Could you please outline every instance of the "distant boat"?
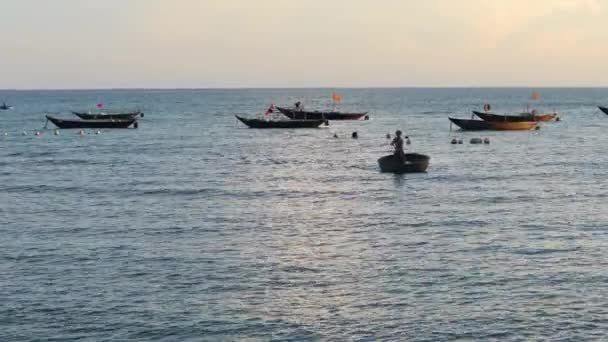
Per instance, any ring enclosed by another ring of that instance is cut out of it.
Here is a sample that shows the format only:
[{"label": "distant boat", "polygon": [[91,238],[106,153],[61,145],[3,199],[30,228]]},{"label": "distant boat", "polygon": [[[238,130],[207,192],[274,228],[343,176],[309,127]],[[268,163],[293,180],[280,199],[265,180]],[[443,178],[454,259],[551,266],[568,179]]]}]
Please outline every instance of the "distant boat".
[{"label": "distant boat", "polygon": [[425,155],[414,153],[405,153],[405,161],[398,158],[391,154],[378,159],[378,162],[381,172],[394,173],[399,174],[408,173],[412,173],[425,172],[429,165],[430,157]]},{"label": "distant boat", "polygon": [[359,120],[363,118],[368,119],[367,112],[347,113],[340,112],[334,111],[308,111],[297,109],[293,109],[281,107],[277,107],[275,108],[288,117],[292,119],[301,120]]},{"label": "distant boat", "polygon": [[529,130],[533,129],[537,126],[537,122],[533,121],[521,121],[517,122],[503,121],[488,121],[465,119],[458,119],[449,117],[448,119],[459,127],[464,130],[478,131],[483,130]]},{"label": "distant boat", "polygon": [[88,128],[127,128],[133,124],[136,123],[136,119],[122,120],[111,119],[109,120],[81,120],[61,119],[46,115],[47,120],[52,122],[56,126],[63,129]]},{"label": "distant boat", "polygon": [[328,120],[266,120],[262,119],[246,118],[235,115],[238,120],[242,122],[246,125],[251,128],[290,128],[288,129],[297,128],[317,128]]},{"label": "distant boat", "polygon": [[126,120],[134,119],[138,116],[144,117],[144,113],[140,111],[129,112],[121,113],[96,113],[72,111],[73,114],[85,120],[109,120],[113,119]]},{"label": "distant boat", "polygon": [[557,113],[543,114],[538,114],[533,111],[531,112],[525,112],[518,115],[503,115],[486,112],[473,111],[474,114],[486,121],[500,121],[519,122],[528,121],[547,122],[556,119],[558,115]]},{"label": "distant boat", "polygon": [[4,102],[1,106],[0,104],[0,110],[10,110],[14,107],[12,106],[6,105]]},{"label": "distant boat", "polygon": [[598,106],[599,109],[604,113],[608,115],[608,108],[606,107]]}]

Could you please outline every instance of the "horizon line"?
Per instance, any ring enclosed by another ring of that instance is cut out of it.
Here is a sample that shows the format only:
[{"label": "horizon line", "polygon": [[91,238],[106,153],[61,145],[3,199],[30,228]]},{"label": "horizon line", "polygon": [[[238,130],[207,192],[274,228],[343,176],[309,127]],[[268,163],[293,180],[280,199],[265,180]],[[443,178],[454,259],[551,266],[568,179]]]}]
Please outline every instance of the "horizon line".
[{"label": "horizon line", "polygon": [[73,87],[59,88],[0,88],[0,91],[110,91],[133,90],[172,90],[176,91],[207,90],[296,90],[300,89],[304,90],[319,89],[342,89],[346,90],[353,89],[361,90],[368,89],[601,89],[608,88],[608,85],[596,86],[538,86],[520,85],[516,86],[510,85],[482,85],[478,86],[452,85],[446,86],[351,86],[345,87],[337,86],[333,87],[329,86],[288,86],[282,87],[278,86],[242,87],[113,87],[71,88]]}]

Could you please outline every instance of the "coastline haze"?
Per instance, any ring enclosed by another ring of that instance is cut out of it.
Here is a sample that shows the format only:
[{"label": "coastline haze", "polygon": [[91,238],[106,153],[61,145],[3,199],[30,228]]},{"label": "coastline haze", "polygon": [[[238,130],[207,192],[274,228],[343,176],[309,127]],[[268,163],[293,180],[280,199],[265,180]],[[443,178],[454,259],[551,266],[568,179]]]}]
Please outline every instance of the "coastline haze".
[{"label": "coastline haze", "polygon": [[191,88],[322,87],[349,87],[540,86],[607,86],[602,76],[608,72],[608,65],[602,60],[608,49],[603,43],[608,37],[608,29],[605,24],[608,8],[604,2],[591,0],[501,1],[466,0],[458,2],[439,0],[425,1],[387,1],[380,4],[370,0],[346,1],[213,0],[172,2],[163,0],[97,1],[60,0],[51,2],[9,0],[0,6],[0,28],[5,34],[0,65],[0,89]]}]

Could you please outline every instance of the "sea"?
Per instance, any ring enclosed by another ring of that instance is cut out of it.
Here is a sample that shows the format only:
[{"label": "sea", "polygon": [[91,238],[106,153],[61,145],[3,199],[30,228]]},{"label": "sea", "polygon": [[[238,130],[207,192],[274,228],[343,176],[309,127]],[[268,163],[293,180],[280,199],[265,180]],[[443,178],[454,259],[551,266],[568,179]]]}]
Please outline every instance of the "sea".
[{"label": "sea", "polygon": [[[604,340],[608,334],[608,118],[596,106],[608,104],[608,88],[452,88],[324,89],[245,89],[0,91],[0,98],[15,109],[0,112],[0,341],[519,341],[538,340],[565,341]],[[284,130],[251,130],[235,119],[235,115],[262,116],[271,103],[288,106],[299,100],[309,109],[330,109],[333,90],[343,97],[339,111],[369,111],[369,121],[335,121],[318,129]],[[539,130],[503,132],[463,132],[451,126],[447,116],[466,118],[488,103],[498,113],[517,113],[527,108],[559,112],[562,121],[542,124]],[[70,110],[95,110],[98,102],[108,109],[141,109],[145,113],[137,129],[69,130],[54,131],[52,123],[45,128],[45,114],[71,118]],[[391,153],[389,138],[399,128],[412,142],[406,150],[431,156],[427,173],[398,175],[381,173],[376,159]],[[489,138],[490,144],[469,144],[471,138]],[[539,101],[530,100],[534,89],[542,95]],[[449,143],[462,138],[464,144]]]}]

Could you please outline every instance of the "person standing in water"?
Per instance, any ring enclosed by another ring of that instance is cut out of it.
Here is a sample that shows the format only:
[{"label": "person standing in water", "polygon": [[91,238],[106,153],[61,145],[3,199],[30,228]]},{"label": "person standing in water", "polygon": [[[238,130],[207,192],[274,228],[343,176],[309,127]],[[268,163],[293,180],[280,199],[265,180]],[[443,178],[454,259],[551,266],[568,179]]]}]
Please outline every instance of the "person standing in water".
[{"label": "person standing in water", "polygon": [[398,129],[395,133],[395,138],[391,141],[391,146],[394,146],[394,156],[402,160],[403,161],[405,161],[405,154],[403,148],[404,141],[401,137],[402,132]]}]

